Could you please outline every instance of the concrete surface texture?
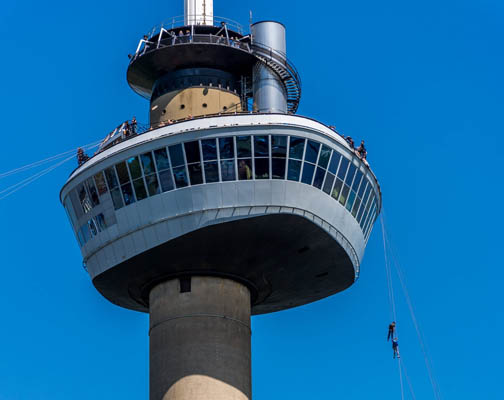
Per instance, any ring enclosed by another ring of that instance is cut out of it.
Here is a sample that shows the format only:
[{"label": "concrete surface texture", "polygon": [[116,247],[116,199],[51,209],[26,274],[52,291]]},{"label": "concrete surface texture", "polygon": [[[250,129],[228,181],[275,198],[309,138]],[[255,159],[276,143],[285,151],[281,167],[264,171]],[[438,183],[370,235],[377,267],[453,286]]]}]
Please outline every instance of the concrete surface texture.
[{"label": "concrete surface texture", "polygon": [[251,308],[249,291],[244,285],[228,279],[213,277],[194,276],[190,278],[173,279],[160,284],[153,288],[150,294],[150,400],[244,400],[251,399],[251,341],[250,318]]}]

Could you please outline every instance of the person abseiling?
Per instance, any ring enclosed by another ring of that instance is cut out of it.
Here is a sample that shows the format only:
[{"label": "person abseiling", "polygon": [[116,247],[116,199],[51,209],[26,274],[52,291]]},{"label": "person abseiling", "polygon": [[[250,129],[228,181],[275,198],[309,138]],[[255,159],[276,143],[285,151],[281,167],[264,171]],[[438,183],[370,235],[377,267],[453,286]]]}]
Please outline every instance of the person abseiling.
[{"label": "person abseiling", "polygon": [[400,358],[398,343],[398,339],[397,338],[393,338],[392,342],[393,354],[393,358],[395,359],[397,355],[397,358]]},{"label": "person abseiling", "polygon": [[352,149],[355,149],[354,143],[353,139],[349,136],[346,136],[345,140],[346,140],[349,145],[350,145]]},{"label": "person abseiling", "polygon": [[394,320],[393,322],[389,324],[388,331],[387,341],[394,337],[396,324]]}]

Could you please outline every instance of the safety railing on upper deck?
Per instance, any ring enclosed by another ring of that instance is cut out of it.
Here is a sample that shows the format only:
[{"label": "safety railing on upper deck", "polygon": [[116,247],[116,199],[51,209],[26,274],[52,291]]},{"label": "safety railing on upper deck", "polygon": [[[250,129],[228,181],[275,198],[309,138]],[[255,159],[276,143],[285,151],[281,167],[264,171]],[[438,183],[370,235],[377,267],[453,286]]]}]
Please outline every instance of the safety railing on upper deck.
[{"label": "safety railing on upper deck", "polygon": [[156,41],[144,38],[140,40],[134,55],[130,57],[132,62],[145,54],[158,49],[167,47],[192,43],[205,43],[210,44],[223,45],[238,48],[247,52],[251,52],[250,44],[243,42],[238,38],[234,37],[228,37],[223,34],[219,35],[207,34],[194,34],[190,32],[183,32],[181,29],[177,34],[172,31],[162,30],[157,35]]},{"label": "safety railing on upper deck", "polygon": [[[241,35],[243,35],[244,31],[242,25],[235,21],[224,17],[216,16],[210,16],[199,14],[193,14],[195,15],[181,16],[177,16],[169,18],[156,25],[149,31],[148,36],[152,37],[163,28],[167,30],[172,30],[181,27],[185,27],[193,25],[196,26],[208,26],[221,27],[226,25],[228,29]],[[204,23],[206,24],[191,24],[186,21],[188,20],[197,21],[204,20],[212,20],[212,24]]]}]

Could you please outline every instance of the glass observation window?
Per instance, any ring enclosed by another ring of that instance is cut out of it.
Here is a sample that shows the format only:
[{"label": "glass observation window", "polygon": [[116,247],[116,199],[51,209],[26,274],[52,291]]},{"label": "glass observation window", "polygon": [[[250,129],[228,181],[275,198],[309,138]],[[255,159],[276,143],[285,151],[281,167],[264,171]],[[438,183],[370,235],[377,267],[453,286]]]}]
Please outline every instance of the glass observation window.
[{"label": "glass observation window", "polygon": [[189,177],[191,185],[203,184],[203,176],[201,162],[200,152],[199,145],[199,141],[193,141],[184,143],[185,152],[188,165]]},{"label": "glass observation window", "polygon": [[311,185],[315,168],[315,165],[305,162],[303,168],[302,176],[301,181],[303,183],[309,184]]},{"label": "glass observation window", "polygon": [[311,140],[308,140],[305,157],[305,161],[315,164],[317,162],[318,154],[320,146],[320,145],[321,144]]},{"label": "glass observation window", "polygon": [[169,154],[172,166],[173,166],[173,175],[175,183],[176,188],[181,188],[185,187],[189,185],[188,179],[185,166],[183,150],[181,144],[177,144],[169,147]]},{"label": "glass observation window", "polygon": [[94,207],[100,204],[99,198],[98,196],[98,192],[94,184],[94,182],[93,178],[90,178],[86,180],[86,184],[87,190],[91,199],[92,207]]},{"label": "glass observation window", "polygon": [[269,179],[270,162],[269,151],[269,136],[265,135],[266,136],[254,136],[254,147],[255,179]]},{"label": "glass observation window", "polygon": [[289,159],[288,170],[288,175],[287,179],[293,181],[299,181],[301,168],[301,161]]},{"label": "glass observation window", "polygon": [[328,147],[324,145],[323,145],[321,150],[318,162],[318,166],[322,168],[326,169],[329,162],[329,160],[331,153],[332,150]]},{"label": "glass observation window", "polygon": [[107,193],[108,190],[107,187],[104,176],[102,172],[100,172],[94,176],[94,179],[96,187],[98,191],[98,194],[101,196]]},{"label": "glass observation window", "polygon": [[289,152],[289,158],[291,158],[301,160],[303,159],[304,149],[305,144],[305,140],[306,139],[293,136],[290,137]]},{"label": "glass observation window", "polygon": [[272,157],[275,158],[286,158],[287,150],[287,136],[282,136],[272,135],[271,138],[271,143]]},{"label": "glass observation window", "polygon": [[332,155],[328,170],[333,174],[336,175],[342,156],[338,153],[335,150]]},{"label": "glass observation window", "polygon": [[311,185],[329,195],[346,208],[360,225],[366,241],[377,215],[377,200],[371,179],[352,161],[327,145],[300,137],[283,135],[239,135],[233,136],[195,140],[163,147],[131,157],[89,177],[69,193],[64,202],[67,213],[76,233],[78,241],[82,245],[115,222],[115,215],[109,219],[107,212],[89,213],[93,208],[102,204],[106,206],[111,200],[115,210],[157,194],[194,185],[241,180],[288,180]]},{"label": "glass observation window", "polygon": [[252,153],[251,146],[251,137],[249,136],[237,136],[236,139],[237,157],[240,158],[250,158]]}]

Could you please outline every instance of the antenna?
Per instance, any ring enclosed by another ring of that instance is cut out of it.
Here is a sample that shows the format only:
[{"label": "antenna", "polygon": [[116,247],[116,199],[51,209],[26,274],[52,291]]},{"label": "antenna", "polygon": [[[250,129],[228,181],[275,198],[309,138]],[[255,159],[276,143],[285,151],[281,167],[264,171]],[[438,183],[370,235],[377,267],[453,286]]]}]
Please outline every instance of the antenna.
[{"label": "antenna", "polygon": [[184,17],[185,25],[213,25],[213,0],[184,0]]}]

